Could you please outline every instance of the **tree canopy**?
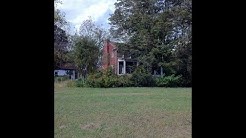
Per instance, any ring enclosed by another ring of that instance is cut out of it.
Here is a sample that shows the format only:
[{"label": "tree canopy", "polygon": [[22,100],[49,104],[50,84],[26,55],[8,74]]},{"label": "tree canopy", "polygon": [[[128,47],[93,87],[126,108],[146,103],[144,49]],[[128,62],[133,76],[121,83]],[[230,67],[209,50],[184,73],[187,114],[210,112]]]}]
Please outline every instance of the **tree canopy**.
[{"label": "tree canopy", "polygon": [[172,74],[181,74],[185,78],[184,82],[187,82],[187,85],[191,85],[191,73],[192,47],[191,38],[192,40],[191,31],[192,20],[191,15],[192,10],[191,4],[191,0],[122,0],[118,0],[115,4],[115,11],[109,19],[111,26],[110,30],[113,37],[127,44],[125,49],[127,49],[132,55],[138,59],[140,63],[145,67],[148,72],[151,72],[160,68],[164,69],[165,74],[169,75]]}]

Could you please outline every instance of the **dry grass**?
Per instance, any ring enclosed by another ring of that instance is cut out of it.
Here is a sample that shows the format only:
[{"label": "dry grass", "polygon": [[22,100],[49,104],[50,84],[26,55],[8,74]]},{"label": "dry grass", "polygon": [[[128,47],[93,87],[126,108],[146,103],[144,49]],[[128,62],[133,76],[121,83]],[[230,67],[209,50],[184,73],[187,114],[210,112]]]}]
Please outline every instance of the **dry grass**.
[{"label": "dry grass", "polygon": [[73,80],[65,80],[67,81],[55,82],[54,85],[54,92],[59,92],[65,89],[66,87],[67,89],[67,84],[71,82]]}]

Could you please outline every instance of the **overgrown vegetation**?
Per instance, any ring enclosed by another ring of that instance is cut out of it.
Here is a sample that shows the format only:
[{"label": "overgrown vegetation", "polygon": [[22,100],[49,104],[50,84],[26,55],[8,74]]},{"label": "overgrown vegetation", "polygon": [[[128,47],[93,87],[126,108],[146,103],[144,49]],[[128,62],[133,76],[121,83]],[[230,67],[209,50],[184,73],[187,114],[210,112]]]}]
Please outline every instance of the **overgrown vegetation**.
[{"label": "overgrown vegetation", "polygon": [[55,82],[60,82],[64,81],[69,80],[69,76],[65,75],[67,76],[55,76],[54,79]]},{"label": "overgrown vegetation", "polygon": [[[109,19],[111,27],[110,29],[112,37],[125,43],[119,46],[125,47],[120,49],[123,49],[134,58],[138,59],[139,63],[143,65],[150,74],[154,68],[154,70],[162,68],[166,76],[176,75],[174,76],[182,75],[182,82],[178,85],[183,86],[191,86],[192,73],[192,36],[191,32],[192,28],[192,0],[122,0],[118,0],[115,4],[115,10]],[[146,82],[146,76],[142,77],[144,85],[151,82]],[[141,78],[141,76],[137,76],[137,79]],[[164,83],[159,85],[165,85]]]},{"label": "overgrown vegetation", "polygon": [[135,70],[133,74],[123,75],[119,75],[119,76],[113,73],[112,69],[110,69],[103,71],[99,71],[95,73],[90,74],[86,79],[79,79],[73,82],[75,83],[75,84],[71,86],[82,87],[87,87],[102,88],[121,87],[178,87],[180,82],[182,78],[179,74],[179,76],[175,76],[174,74],[169,76],[154,76],[148,73],[144,68],[140,67]]},{"label": "overgrown vegetation", "polygon": [[[136,0],[118,0],[115,3],[115,10],[108,20],[110,21],[110,30],[106,30],[94,23],[92,19],[86,20],[82,23],[78,33],[72,36],[68,35],[65,28],[67,24],[63,13],[57,9],[55,11],[55,16],[54,24],[55,28],[54,33],[54,48],[55,68],[67,62],[73,63],[80,75],[80,79],[75,82],[75,86],[82,87],[101,87],[105,88],[112,87],[126,87],[130,86],[143,87],[192,87],[192,22],[192,1],[190,0]],[[118,76],[112,74],[108,71],[100,72],[96,72],[101,66],[103,40],[109,39],[111,36],[117,44],[119,50],[123,53],[138,61],[140,66],[132,75]],[[152,76],[153,72],[161,69],[164,75],[159,77]],[[55,3],[60,2],[59,0],[55,0]]]},{"label": "overgrown vegetation", "polygon": [[100,71],[94,74],[90,74],[87,79],[86,82],[86,84],[90,87],[99,87],[104,88],[115,87],[119,87],[120,85],[119,79],[117,75],[113,73],[112,69],[109,69],[101,72]]},{"label": "overgrown vegetation", "polygon": [[155,83],[153,77],[148,71],[141,66],[137,68],[133,73],[131,78],[129,79],[133,82],[133,86],[138,87],[148,87],[155,86]]},{"label": "overgrown vegetation", "polygon": [[173,75],[162,77],[160,77],[156,78],[156,85],[159,87],[175,87],[179,86],[181,79],[181,75],[177,76],[176,77],[173,73]]}]

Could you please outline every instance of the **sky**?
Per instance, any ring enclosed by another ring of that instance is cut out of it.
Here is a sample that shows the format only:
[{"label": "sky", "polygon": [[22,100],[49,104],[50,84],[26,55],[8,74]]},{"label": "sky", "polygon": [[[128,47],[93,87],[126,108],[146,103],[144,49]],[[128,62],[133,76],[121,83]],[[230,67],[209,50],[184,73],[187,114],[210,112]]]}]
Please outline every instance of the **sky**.
[{"label": "sky", "polygon": [[89,19],[89,15],[91,17],[94,22],[98,25],[100,25],[104,28],[107,29],[111,28],[110,27],[108,19],[115,9],[114,4],[117,0],[62,0],[62,4],[57,5],[57,9],[59,9],[63,12],[65,13],[65,17],[68,22],[70,22],[71,26],[71,33],[73,33],[76,31],[72,28],[74,28],[78,30],[80,26],[84,20]]}]

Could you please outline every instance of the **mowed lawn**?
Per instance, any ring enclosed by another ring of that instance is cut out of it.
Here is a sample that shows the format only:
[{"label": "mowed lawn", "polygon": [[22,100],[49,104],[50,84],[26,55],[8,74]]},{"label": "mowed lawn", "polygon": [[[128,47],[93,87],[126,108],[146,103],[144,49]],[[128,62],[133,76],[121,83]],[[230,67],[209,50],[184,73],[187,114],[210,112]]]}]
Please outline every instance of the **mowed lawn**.
[{"label": "mowed lawn", "polygon": [[63,88],[55,91],[55,138],[191,138],[191,88],[106,88]]}]

